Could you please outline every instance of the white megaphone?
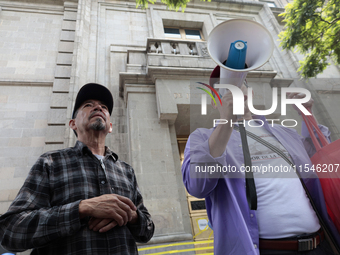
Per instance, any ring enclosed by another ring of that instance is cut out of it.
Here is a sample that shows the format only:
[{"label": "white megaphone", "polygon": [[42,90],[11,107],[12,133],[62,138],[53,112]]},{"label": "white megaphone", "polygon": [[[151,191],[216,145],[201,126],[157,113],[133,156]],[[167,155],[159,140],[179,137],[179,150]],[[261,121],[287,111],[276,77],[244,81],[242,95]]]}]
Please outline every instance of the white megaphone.
[{"label": "white megaphone", "polygon": [[[258,23],[250,20],[242,19],[232,19],[221,23],[214,28],[209,35],[207,45],[209,54],[213,60],[220,68],[219,77],[213,77],[213,73],[211,78],[220,78],[220,83],[236,85],[236,86],[241,87],[249,71],[255,70],[265,64],[271,56],[274,48],[274,43],[270,32],[264,27]],[[246,42],[247,50],[245,62],[246,66],[242,69],[234,69],[226,66],[224,62],[228,59],[230,46],[233,43],[239,40]],[[217,74],[216,69],[212,72]]]}]

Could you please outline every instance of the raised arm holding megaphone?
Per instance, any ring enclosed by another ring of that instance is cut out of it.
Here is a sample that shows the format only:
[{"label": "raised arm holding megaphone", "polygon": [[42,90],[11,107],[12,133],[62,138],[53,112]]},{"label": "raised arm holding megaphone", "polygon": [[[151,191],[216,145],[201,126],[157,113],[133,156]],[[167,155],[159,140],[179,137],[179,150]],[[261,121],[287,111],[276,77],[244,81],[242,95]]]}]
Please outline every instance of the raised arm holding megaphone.
[{"label": "raised arm holding megaphone", "polygon": [[[273,40],[269,31],[258,23],[250,20],[240,19],[232,19],[221,23],[214,28],[209,35],[207,45],[210,56],[217,65],[213,71],[210,78],[210,85],[213,86],[217,82],[219,87],[225,84],[230,84],[242,88],[248,72],[259,68],[265,64],[271,56],[274,48]],[[229,125],[219,125],[216,129],[216,135],[214,134],[209,141],[211,152],[214,157],[221,155],[224,151],[232,130]],[[233,97],[230,95],[222,99],[226,102],[221,105],[215,105],[219,111],[222,119],[230,120],[231,119],[236,120],[236,116],[233,116]],[[219,92],[222,97],[226,94],[226,88],[220,88]],[[223,142],[220,138],[224,136]],[[247,114],[251,117],[250,113]]]},{"label": "raised arm holding megaphone", "polygon": [[[248,72],[257,69],[266,63],[272,55],[274,45],[273,40],[268,30],[258,23],[249,20],[237,19],[234,19],[224,22],[215,27],[210,34],[208,40],[208,50],[211,57],[218,65],[212,73],[211,78],[211,87],[218,80],[219,85],[217,87],[223,86],[223,84],[234,85],[244,90],[244,83]],[[218,125],[212,134],[209,139],[209,144],[211,155],[215,157],[222,155],[229,140],[232,131],[232,127],[228,125]],[[227,92],[227,88],[219,88],[219,93],[222,98],[222,105],[214,106],[219,110],[221,119],[236,121],[236,116],[232,115],[233,109],[233,96]],[[257,201],[256,190],[252,172],[246,172],[246,190],[249,207],[253,210],[257,210]],[[242,140],[242,145],[244,157],[244,162],[247,167],[251,168],[251,162],[245,129],[244,125],[240,124],[240,132]],[[251,114],[248,109],[243,116],[239,117],[246,119],[251,119]]]}]

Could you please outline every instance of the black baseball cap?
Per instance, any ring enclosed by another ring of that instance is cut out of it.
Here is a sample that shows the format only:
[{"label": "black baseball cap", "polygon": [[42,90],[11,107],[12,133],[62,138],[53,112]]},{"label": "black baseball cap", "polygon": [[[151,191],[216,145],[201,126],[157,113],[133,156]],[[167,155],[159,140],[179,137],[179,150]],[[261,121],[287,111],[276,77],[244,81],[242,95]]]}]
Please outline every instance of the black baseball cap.
[{"label": "black baseball cap", "polygon": [[94,100],[98,100],[105,104],[108,108],[108,110],[110,114],[111,115],[113,107],[113,97],[109,89],[102,85],[95,83],[88,83],[83,86],[79,91],[76,98],[74,109],[72,115],[72,119],[74,119],[74,117],[75,113],[78,109],[85,101],[93,99]]}]

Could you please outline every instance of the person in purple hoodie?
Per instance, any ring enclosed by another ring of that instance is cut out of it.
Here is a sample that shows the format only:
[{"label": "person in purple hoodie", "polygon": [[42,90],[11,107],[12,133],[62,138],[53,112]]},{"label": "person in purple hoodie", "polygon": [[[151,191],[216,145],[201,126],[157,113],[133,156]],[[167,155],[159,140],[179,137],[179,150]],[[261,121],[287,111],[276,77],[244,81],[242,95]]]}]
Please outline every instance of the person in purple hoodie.
[{"label": "person in purple hoodie", "polygon": [[[306,254],[311,255],[336,254],[330,244],[325,237],[325,232],[295,171],[279,154],[258,142],[248,137],[248,143],[252,165],[254,172],[257,200],[257,210],[250,210],[246,197],[244,162],[241,139],[238,131],[228,124],[219,124],[212,129],[198,128],[189,137],[185,150],[182,168],[183,180],[185,187],[190,194],[199,198],[205,198],[207,211],[210,223],[214,232],[214,254],[219,255],[292,254]],[[245,95],[245,113],[242,117],[246,130],[255,134],[281,150],[296,166],[296,171],[303,169],[301,175],[325,224],[332,235],[335,245],[340,246],[340,236],[327,214],[327,210],[319,180],[315,178],[304,178],[303,174],[307,172],[312,165],[310,158],[316,150],[310,141],[308,131],[303,123],[302,137],[293,129],[270,123],[262,116],[252,116],[247,106]],[[237,116],[233,115],[233,98],[230,92],[222,96],[222,105],[212,103],[214,108],[219,111],[221,119],[237,122]],[[319,125],[320,129],[327,138],[330,134],[327,127]],[[291,93],[287,98],[300,98],[305,96],[297,93]],[[312,99],[303,106],[311,108],[313,104]],[[246,95],[247,89],[244,84],[241,88]]]}]

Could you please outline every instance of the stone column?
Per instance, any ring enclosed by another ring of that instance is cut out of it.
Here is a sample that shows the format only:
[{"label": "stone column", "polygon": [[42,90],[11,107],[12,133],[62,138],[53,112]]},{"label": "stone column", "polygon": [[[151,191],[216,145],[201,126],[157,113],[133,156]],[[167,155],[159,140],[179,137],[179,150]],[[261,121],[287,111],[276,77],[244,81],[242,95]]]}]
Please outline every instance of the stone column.
[{"label": "stone column", "polygon": [[131,157],[131,164],[134,168],[145,203],[150,212],[155,223],[156,228],[154,236],[151,242],[157,243],[162,242],[180,241],[192,239],[190,226],[186,218],[188,215],[188,211],[185,194],[181,178],[181,173],[180,166],[174,162],[180,162],[175,132],[173,125],[169,125],[169,120],[160,120],[157,111],[157,106],[154,86],[148,85],[126,84],[126,89],[128,97],[127,104],[128,129]]}]

